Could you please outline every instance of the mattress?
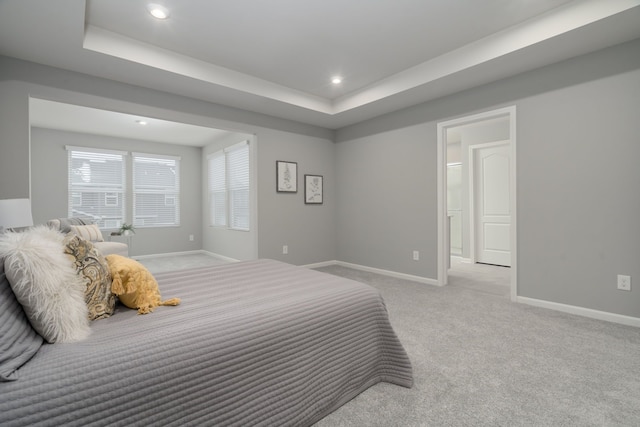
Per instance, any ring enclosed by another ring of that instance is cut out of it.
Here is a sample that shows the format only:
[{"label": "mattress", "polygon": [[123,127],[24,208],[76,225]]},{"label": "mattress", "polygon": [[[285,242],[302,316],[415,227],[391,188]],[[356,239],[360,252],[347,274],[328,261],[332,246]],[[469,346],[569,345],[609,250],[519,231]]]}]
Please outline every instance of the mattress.
[{"label": "mattress", "polygon": [[20,369],[20,380],[0,383],[0,426],[148,426],[308,426],[316,422],[371,386],[382,381],[410,388],[413,382],[411,363],[391,326],[383,300],[377,290],[362,283],[271,260],[256,260],[156,275],[163,298],[180,297],[183,303],[175,307],[161,307],[144,316],[119,304],[113,317],[92,322],[92,335],[83,342],[64,344],[45,344],[31,360]]}]

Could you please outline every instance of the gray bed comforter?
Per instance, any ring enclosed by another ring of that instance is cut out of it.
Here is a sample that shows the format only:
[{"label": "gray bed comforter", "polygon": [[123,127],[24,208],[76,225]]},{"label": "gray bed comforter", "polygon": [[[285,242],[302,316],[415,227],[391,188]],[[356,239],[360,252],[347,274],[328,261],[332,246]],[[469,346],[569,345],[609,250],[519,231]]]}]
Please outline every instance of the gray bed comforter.
[{"label": "gray bed comforter", "polygon": [[5,426],[197,426],[309,426],[381,380],[411,388],[413,379],[410,361],[391,327],[383,300],[375,289],[358,282],[270,260],[258,260],[156,275],[163,298],[180,297],[183,303],[176,307],[159,307],[149,315],[137,315],[135,311],[119,305],[113,317],[92,322],[92,334],[86,341],[69,344],[45,344],[20,371],[20,380],[0,383],[0,425]]}]

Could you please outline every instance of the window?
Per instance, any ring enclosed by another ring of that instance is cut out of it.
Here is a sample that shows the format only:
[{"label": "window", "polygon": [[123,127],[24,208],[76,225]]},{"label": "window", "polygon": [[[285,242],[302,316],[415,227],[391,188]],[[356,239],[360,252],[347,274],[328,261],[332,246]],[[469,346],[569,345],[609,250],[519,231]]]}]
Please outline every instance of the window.
[{"label": "window", "polygon": [[217,152],[208,157],[209,205],[209,222],[211,226],[226,226],[231,229],[248,231],[250,227],[250,191],[249,168],[249,141],[245,141]]},{"label": "window", "polygon": [[110,224],[121,224],[125,217],[125,166],[124,157],[125,153],[117,151],[75,147],[66,147],[68,154],[68,217],[79,217],[92,220],[100,227],[106,227]]},{"label": "window", "polygon": [[141,227],[174,226],[180,225],[180,158],[176,156],[167,156],[151,154],[132,153],[132,176],[131,183],[127,188],[126,181],[126,162],[128,152],[67,146],[69,175],[68,182],[68,216],[79,217],[92,220],[101,228],[118,228],[126,221],[127,195],[132,196],[133,203],[132,212],[134,226]]},{"label": "window", "polygon": [[132,153],[133,165],[133,224],[138,227],[176,226],[180,224],[179,198],[180,194],[180,158],[173,156],[165,156],[149,154]]}]

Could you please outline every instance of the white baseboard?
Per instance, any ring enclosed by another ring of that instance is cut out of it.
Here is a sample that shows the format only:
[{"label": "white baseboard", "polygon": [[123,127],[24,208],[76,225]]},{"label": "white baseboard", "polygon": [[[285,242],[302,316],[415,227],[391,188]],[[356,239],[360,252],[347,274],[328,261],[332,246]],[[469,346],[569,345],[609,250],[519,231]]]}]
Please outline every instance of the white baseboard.
[{"label": "white baseboard", "polygon": [[339,265],[339,261],[335,260],[330,260],[332,261],[328,261],[310,264],[302,265],[299,267],[310,268],[308,269],[318,268],[335,265]]},{"label": "white baseboard", "polygon": [[640,327],[640,318],[623,315],[570,305],[531,298],[518,296],[516,298],[516,302],[538,307],[545,308],[595,319],[636,327]]},{"label": "white baseboard", "polygon": [[[515,302],[582,316],[595,319],[636,327],[640,327],[640,318],[623,315],[559,303],[518,296]],[[303,266],[309,268],[317,268],[326,266],[337,265],[354,269],[376,273],[387,276],[414,281],[431,285],[441,286],[438,281],[433,279],[401,273],[355,264],[334,260],[315,264],[311,264]]]},{"label": "white baseboard", "polygon": [[229,257],[219,254],[204,250],[200,250],[200,254],[201,253],[220,259],[229,262],[238,262],[241,260],[233,258]]},{"label": "white baseboard", "polygon": [[437,280],[429,278],[402,273],[376,268],[355,264],[335,260],[318,263],[305,265],[302,267],[311,268],[316,268],[334,265],[337,265],[358,270],[371,272],[391,277],[413,281],[426,284],[439,286]]},{"label": "white baseboard", "polygon": [[[515,302],[586,317],[636,327],[640,327],[640,318],[633,317],[576,306],[519,296],[517,296]],[[336,265],[358,270],[371,272],[391,277],[414,281],[421,283],[437,286],[441,286],[437,280],[423,277],[355,264],[334,260],[304,265],[299,266],[310,269]],[[158,257],[197,254],[205,254],[229,262],[237,262],[240,260],[203,250],[189,251],[135,256],[132,258],[139,259]]]},{"label": "white baseboard", "polygon": [[214,253],[204,250],[194,250],[190,251],[175,252],[155,254],[141,255],[135,255],[131,258],[138,259],[145,259],[161,257],[168,257],[186,255],[203,254],[226,261],[231,262],[235,262],[239,261],[239,260],[228,257]]},{"label": "white baseboard", "polygon": [[153,254],[143,255],[132,255],[129,257],[136,259],[145,259],[161,257],[168,257],[184,255],[187,255],[200,254],[204,252],[201,250],[193,250],[191,251],[174,252],[166,253]]}]

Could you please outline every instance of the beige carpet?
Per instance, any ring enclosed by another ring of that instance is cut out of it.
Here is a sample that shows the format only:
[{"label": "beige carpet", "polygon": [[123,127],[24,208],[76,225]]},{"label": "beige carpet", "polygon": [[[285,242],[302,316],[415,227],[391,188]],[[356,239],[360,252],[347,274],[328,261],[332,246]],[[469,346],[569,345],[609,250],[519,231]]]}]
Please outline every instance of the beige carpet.
[{"label": "beige carpet", "polygon": [[489,293],[499,296],[510,297],[510,281],[511,269],[507,267],[500,267],[491,265],[479,264],[472,264],[462,258],[456,257],[452,257],[451,262],[451,268],[449,271],[449,284],[459,287],[468,289],[472,291]]},{"label": "beige carpet", "polygon": [[315,427],[358,426],[640,426],[640,329],[509,302],[509,269],[483,266],[453,267],[447,287],[436,287],[336,266],[319,270],[367,283],[379,289],[385,298],[392,323],[413,363],[415,384],[411,390],[383,383],[374,386],[319,422]]}]

